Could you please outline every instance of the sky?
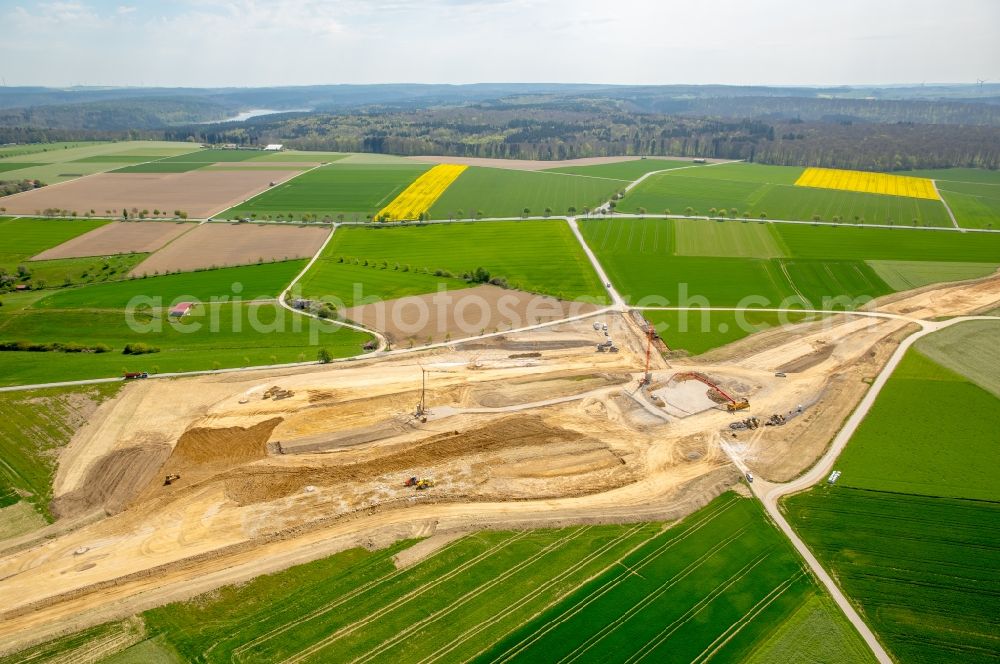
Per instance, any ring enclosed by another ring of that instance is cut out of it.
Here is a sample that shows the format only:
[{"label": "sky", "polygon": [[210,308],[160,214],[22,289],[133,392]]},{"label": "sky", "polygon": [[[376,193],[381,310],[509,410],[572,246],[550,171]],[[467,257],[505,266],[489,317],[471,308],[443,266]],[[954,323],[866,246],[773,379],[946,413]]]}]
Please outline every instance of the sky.
[{"label": "sky", "polygon": [[175,0],[157,2],[90,0],[0,0],[0,82],[6,85],[227,86],[239,87],[350,83],[398,83],[549,82],[639,84],[838,85],[1000,82],[1000,0],[517,0]]}]

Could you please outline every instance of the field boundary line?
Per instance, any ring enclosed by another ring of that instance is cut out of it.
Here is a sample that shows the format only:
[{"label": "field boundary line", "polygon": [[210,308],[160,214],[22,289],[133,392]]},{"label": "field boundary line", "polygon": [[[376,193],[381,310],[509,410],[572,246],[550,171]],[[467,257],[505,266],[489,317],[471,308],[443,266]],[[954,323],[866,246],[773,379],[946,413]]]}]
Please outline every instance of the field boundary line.
[{"label": "field boundary line", "polygon": [[434,623],[457,610],[464,605],[524,570],[529,569],[536,563],[551,554],[561,550],[592,528],[588,525],[578,529],[574,532],[551,543],[492,578],[484,584],[474,588],[433,613],[418,621],[412,623],[361,656],[352,660],[351,664],[367,662],[396,646],[411,633],[423,627]]},{"label": "field boundary line", "polygon": [[[587,565],[617,545],[641,531],[645,524],[639,523],[594,551],[559,574],[536,587],[487,621],[479,623],[457,636],[444,648],[439,649],[418,662],[417,664],[431,664],[481,632],[495,624],[540,595],[544,591]],[[545,605],[542,609],[531,616],[528,621],[577,590],[582,584],[603,573],[621,560],[618,558],[598,572]],[[630,549],[625,555],[655,538],[660,533],[655,533]]]},{"label": "field boundary line", "polygon": [[950,207],[938,188],[936,179],[930,179],[931,183],[938,198],[943,205],[951,220],[955,228],[963,232],[965,229],[961,228],[957,221],[957,220]]},{"label": "field boundary line", "polygon": [[568,173],[550,170],[534,170],[530,171],[526,170],[521,172],[537,173],[575,177],[579,177],[591,179],[605,180],[610,181],[624,183],[630,183],[632,180],[602,176],[589,175],[577,173]]},{"label": "field boundary line", "polygon": [[[557,627],[571,619],[581,611],[622,582],[632,571],[628,572],[609,580],[586,596],[569,610],[543,626],[538,630],[528,635],[519,642],[508,648],[506,652],[502,653],[496,662],[505,662],[516,656],[545,636]],[[738,500],[734,497],[711,512],[707,513],[698,521],[693,522],[683,533],[676,537],[668,540],[648,553],[635,564],[632,568],[639,568],[650,560],[654,559],[677,544],[683,541],[732,507]]]},{"label": "field boundary line", "polygon": [[770,557],[772,550],[766,550],[760,554],[719,584],[681,615],[647,642],[623,662],[627,664],[634,661],[640,661],[678,630],[685,625],[688,621],[721,596],[730,588],[743,579],[754,569]]},{"label": "field boundary line", "polygon": [[[748,528],[744,527],[717,543],[661,584],[653,591],[644,595],[635,603],[580,644],[572,651],[562,658],[559,662],[572,662],[581,656],[606,637],[614,632],[640,612],[657,600],[677,584],[699,569],[705,562],[745,534]],[[629,574],[618,578],[627,579]]]},{"label": "field boundary line", "polygon": [[317,642],[301,650],[290,657],[282,660],[282,664],[299,662],[324,648],[344,636],[348,635],[369,624],[380,617],[432,589],[452,579],[471,567],[491,557],[498,551],[509,545],[519,541],[527,536],[528,530],[523,530],[480,553],[469,560],[426,583],[397,598],[388,604],[377,609],[358,620],[344,626]]},{"label": "field boundary line", "polygon": [[302,171],[282,182],[275,187],[268,187],[261,191],[237,203],[213,212],[205,217],[204,222],[218,217],[231,210],[245,204],[254,199],[278,187],[283,187],[298,178],[317,169],[327,166],[335,162],[327,162],[329,163],[317,164],[317,165]]},{"label": "field boundary line", "polygon": [[[730,641],[750,623],[758,615],[784,594],[794,583],[806,575],[805,570],[800,570],[796,575],[795,573],[773,589],[752,607],[750,612],[742,616],[713,641],[708,647],[693,660],[692,664],[709,661]],[[714,646],[712,652],[707,651]]]}]

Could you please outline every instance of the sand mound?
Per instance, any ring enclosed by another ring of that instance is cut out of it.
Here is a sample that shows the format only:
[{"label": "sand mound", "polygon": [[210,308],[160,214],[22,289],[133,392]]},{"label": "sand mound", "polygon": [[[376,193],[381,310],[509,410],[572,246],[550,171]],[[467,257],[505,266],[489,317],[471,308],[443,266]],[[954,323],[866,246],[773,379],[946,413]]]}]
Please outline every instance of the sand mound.
[{"label": "sand mound", "polygon": [[52,510],[59,518],[74,516],[102,507],[109,513],[121,512],[146,485],[157,475],[157,471],[170,453],[170,445],[149,445],[126,448],[109,453],[100,458],[89,468],[86,478],[80,487],[55,499],[52,504]]},{"label": "sand mound", "polygon": [[283,497],[299,491],[306,485],[330,486],[345,482],[359,482],[368,481],[384,474],[406,471],[415,467],[428,467],[454,459],[523,446],[540,446],[577,441],[586,438],[583,434],[547,424],[540,417],[520,415],[504,418],[468,431],[440,434],[410,448],[360,461],[326,467],[284,468],[255,466],[241,469],[238,474],[230,474],[226,481],[226,495],[240,504],[256,503]]}]

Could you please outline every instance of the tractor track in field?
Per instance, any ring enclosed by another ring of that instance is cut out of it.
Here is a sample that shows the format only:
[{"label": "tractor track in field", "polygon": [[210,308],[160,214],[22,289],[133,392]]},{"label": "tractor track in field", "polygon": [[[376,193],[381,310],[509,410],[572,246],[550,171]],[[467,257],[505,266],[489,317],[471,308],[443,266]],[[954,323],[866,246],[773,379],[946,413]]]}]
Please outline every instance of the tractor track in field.
[{"label": "tractor track in field", "polygon": [[[644,525],[638,524],[589,554],[555,576],[541,584],[495,615],[490,620],[480,623],[458,635],[444,648],[438,650],[421,660],[416,664],[432,664],[475,636],[499,622],[562,580],[568,577],[640,531]],[[656,533],[636,545],[598,572],[589,578],[595,578],[617,564],[622,558],[650,541],[659,534]],[[575,591],[590,579],[585,579],[578,585],[547,603],[540,611],[545,611]]]}]

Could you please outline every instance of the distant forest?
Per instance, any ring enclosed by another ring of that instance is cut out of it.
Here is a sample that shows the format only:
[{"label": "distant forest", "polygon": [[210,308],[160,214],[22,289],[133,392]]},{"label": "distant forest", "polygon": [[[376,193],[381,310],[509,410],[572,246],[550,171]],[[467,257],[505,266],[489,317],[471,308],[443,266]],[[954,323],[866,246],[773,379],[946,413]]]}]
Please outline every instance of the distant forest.
[{"label": "distant forest", "polygon": [[[383,85],[377,86],[316,86],[299,88],[102,90],[0,89],[0,144],[69,140],[158,139],[249,145],[277,142],[299,149],[555,160],[595,156],[642,155],[729,158],[784,165],[812,165],[877,170],[964,166],[997,169],[1000,165],[1000,85],[875,88],[777,88],[710,86],[577,86],[507,84],[462,86]],[[300,109],[238,122],[217,122],[247,108]]]},{"label": "distant forest", "polygon": [[962,166],[995,169],[1000,167],[1000,132],[995,127],[904,123],[879,124],[844,121],[769,121],[747,119],[733,120],[641,113],[568,111],[526,106],[502,110],[477,107],[421,111],[305,116],[269,120],[265,118],[239,125],[208,125],[194,129],[167,130],[164,136],[177,141],[193,137],[204,142],[250,144],[280,142],[297,149],[387,153],[405,155],[442,155],[524,159],[559,160],[583,157],[633,155],[729,158],[769,164],[836,167],[869,170],[900,170]]}]

